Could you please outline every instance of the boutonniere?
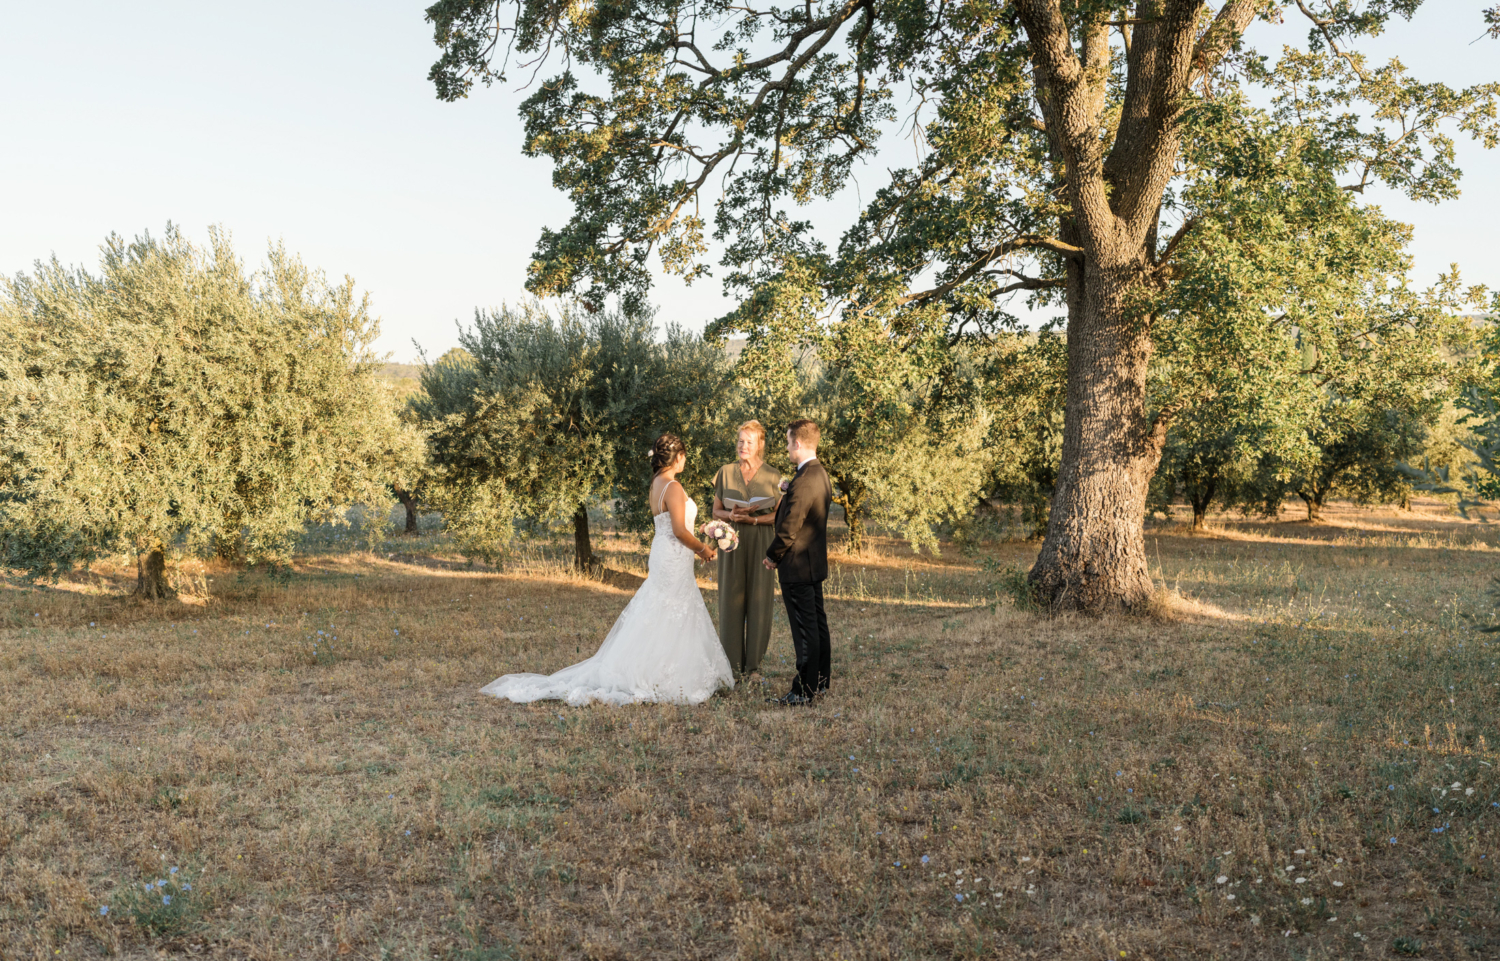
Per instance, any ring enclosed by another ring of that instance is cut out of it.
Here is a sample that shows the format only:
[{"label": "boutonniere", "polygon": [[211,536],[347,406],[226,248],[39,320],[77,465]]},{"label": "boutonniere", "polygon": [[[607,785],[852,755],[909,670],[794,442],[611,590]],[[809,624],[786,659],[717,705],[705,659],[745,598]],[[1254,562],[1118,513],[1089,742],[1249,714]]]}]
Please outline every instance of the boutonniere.
[{"label": "boutonniere", "polygon": [[785,493],[789,489],[790,485],[790,481],[786,479],[782,479],[778,485],[780,492]]}]

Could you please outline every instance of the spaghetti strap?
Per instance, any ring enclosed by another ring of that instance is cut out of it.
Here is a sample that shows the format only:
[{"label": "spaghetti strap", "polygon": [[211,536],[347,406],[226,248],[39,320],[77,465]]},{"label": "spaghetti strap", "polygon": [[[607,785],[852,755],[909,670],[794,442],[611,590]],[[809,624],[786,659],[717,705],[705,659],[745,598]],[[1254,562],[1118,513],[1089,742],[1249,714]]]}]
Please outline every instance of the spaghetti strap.
[{"label": "spaghetti strap", "polygon": [[666,510],[665,503],[665,495],[668,488],[673,484],[677,484],[682,485],[674,478],[662,486],[660,504],[661,510],[653,510],[653,517],[658,516]]}]

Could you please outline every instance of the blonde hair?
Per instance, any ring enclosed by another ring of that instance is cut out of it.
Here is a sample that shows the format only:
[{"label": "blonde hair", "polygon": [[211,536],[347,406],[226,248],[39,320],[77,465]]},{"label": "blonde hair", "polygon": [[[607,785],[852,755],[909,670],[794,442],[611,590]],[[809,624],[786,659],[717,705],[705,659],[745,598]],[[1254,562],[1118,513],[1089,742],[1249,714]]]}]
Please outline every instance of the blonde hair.
[{"label": "blonde hair", "polygon": [[766,441],[766,430],[758,420],[752,419],[741,424],[737,429],[737,434],[741,432],[750,432],[759,436],[759,450],[764,452]]}]

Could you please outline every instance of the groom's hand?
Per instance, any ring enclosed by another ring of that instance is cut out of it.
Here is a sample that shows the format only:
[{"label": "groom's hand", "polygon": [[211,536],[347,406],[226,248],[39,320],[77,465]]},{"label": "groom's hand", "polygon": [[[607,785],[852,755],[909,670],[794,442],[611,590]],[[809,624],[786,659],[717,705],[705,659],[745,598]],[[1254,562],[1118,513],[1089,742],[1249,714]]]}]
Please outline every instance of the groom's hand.
[{"label": "groom's hand", "polygon": [[776,569],[776,565],[768,558],[763,558],[762,562],[764,567],[768,570],[772,570]]}]

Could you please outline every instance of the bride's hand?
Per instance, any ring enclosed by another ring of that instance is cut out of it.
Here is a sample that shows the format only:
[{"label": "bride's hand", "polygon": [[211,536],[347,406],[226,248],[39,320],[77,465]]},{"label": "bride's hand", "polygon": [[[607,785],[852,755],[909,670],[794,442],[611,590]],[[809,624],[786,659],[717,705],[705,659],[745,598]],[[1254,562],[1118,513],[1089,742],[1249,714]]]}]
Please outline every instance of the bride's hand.
[{"label": "bride's hand", "polygon": [[697,556],[706,563],[715,561],[717,554],[712,545],[704,545],[701,551],[697,552]]}]

